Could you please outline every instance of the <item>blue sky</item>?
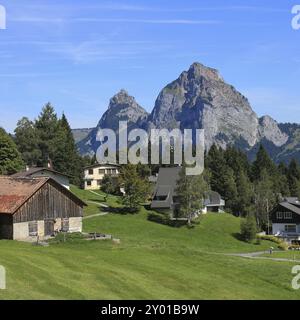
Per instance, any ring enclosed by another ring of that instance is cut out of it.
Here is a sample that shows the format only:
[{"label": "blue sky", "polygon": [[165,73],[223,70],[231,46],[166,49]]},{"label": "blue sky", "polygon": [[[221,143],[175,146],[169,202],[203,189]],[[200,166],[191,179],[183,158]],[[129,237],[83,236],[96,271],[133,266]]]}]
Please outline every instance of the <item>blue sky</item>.
[{"label": "blue sky", "polygon": [[0,0],[7,12],[7,30],[0,30],[0,125],[10,132],[14,130],[18,119],[24,116],[35,118],[44,104],[49,101],[54,105],[58,114],[65,112],[73,128],[95,126],[108,105],[110,98],[123,87],[147,110],[151,111],[160,90],[196,61],[218,69],[226,80],[247,96],[258,115],[268,114],[281,122],[300,122],[300,92],[299,88],[300,68],[300,30],[296,31],[291,28],[291,9],[298,1],[280,0],[229,0],[223,1],[209,0],[175,0],[171,1],[161,0],[121,0],[117,1],[87,0]]}]

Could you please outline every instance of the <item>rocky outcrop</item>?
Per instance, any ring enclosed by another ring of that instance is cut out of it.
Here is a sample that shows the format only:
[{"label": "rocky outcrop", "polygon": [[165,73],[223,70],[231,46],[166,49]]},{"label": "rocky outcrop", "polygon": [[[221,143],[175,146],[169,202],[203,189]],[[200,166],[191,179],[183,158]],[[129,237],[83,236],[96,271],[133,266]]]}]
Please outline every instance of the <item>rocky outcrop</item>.
[{"label": "rocky outcrop", "polygon": [[99,129],[103,129],[108,128],[114,130],[117,134],[119,127],[119,121],[127,121],[128,125],[128,130],[142,126],[142,123],[144,123],[148,116],[148,113],[136,102],[134,97],[130,96],[126,91],[122,89],[122,90],[110,99],[110,102],[107,111],[103,115],[100,120],[97,126],[82,140],[78,143],[78,147],[81,154],[93,155],[96,151],[99,145],[99,144],[96,140],[96,136]]}]

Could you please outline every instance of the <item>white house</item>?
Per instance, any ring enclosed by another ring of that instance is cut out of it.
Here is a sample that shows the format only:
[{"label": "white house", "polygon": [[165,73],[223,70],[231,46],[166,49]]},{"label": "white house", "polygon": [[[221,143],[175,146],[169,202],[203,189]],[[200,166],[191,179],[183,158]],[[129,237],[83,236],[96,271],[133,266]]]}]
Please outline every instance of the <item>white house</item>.
[{"label": "white house", "polygon": [[84,189],[87,190],[95,190],[100,188],[102,179],[103,179],[105,175],[109,175],[115,177],[117,177],[120,173],[120,167],[119,165],[109,164],[96,164],[84,168]]}]

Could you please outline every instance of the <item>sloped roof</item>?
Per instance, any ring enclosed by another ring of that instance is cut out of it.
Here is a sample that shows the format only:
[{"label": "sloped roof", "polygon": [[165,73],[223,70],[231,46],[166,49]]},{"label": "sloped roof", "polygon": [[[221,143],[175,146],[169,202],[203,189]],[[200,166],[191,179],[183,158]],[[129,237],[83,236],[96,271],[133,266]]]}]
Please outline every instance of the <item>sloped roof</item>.
[{"label": "sloped roof", "polygon": [[11,177],[18,178],[30,177],[32,175],[36,173],[38,173],[42,171],[46,171],[59,175],[63,176],[68,177],[70,178],[71,176],[54,170],[49,168],[43,167],[32,167],[34,168],[30,168],[27,170],[21,171],[16,173],[12,175],[11,176]]},{"label": "sloped roof", "polygon": [[166,196],[168,197],[164,200],[155,200],[154,198],[151,204],[151,208],[171,208],[173,200],[172,197],[176,194],[175,190],[177,185],[177,181],[179,180],[179,174],[182,167],[170,167],[168,168],[160,168],[159,170],[158,177],[154,194],[157,196]]},{"label": "sloped roof", "polygon": [[287,209],[288,209],[293,212],[299,215],[300,215],[300,208],[290,203],[286,202],[281,202],[279,205]]},{"label": "sloped roof", "polygon": [[84,167],[84,169],[89,169],[96,168],[100,167],[99,168],[103,167],[108,168],[118,168],[122,167],[118,164],[102,164],[99,163],[95,164]]},{"label": "sloped roof", "polygon": [[214,191],[210,191],[205,194],[206,198],[204,202],[204,205],[209,206],[221,206],[225,204],[225,203],[221,196],[218,192]]},{"label": "sloped roof", "polygon": [[79,202],[82,206],[86,205],[85,203],[71,192],[59,184],[54,180],[48,177],[32,178],[16,178],[5,176],[0,176],[0,213],[9,214],[13,214],[30,198],[46,183],[51,181],[53,183],[59,188],[68,194],[77,202]]}]

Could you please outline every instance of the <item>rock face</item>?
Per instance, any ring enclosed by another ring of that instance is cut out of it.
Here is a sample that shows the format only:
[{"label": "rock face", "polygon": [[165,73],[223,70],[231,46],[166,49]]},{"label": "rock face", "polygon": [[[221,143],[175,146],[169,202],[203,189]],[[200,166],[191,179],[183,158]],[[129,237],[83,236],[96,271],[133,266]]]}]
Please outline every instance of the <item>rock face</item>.
[{"label": "rock face", "polygon": [[100,120],[97,126],[99,128],[109,128],[114,130],[118,130],[119,125],[119,121],[128,121],[128,127],[137,126],[137,127],[147,118],[148,114],[135,100],[135,98],[129,95],[126,91],[122,89],[121,91],[111,98],[108,109],[104,114]]},{"label": "rock face", "polygon": [[[269,116],[258,118],[256,114],[252,109],[247,98],[240,93],[231,85],[225,82],[217,70],[205,66],[199,63],[193,63],[187,71],[182,72],[178,78],[166,86],[160,93],[155,103],[155,107],[150,115],[123,89],[111,99],[108,109],[104,114],[98,124],[78,145],[81,154],[92,154],[97,150],[96,135],[99,128],[110,128],[117,131],[120,120],[128,121],[129,129],[136,128],[141,128],[149,130],[153,128],[165,128],[169,130],[174,128],[187,129],[205,129],[205,142],[208,149],[214,143],[224,148],[230,144],[238,146],[248,153],[250,157],[254,155],[259,143],[263,143],[275,161],[283,161],[290,158],[291,153],[296,154],[291,150],[292,146],[299,146],[300,129],[298,125],[279,124]],[[300,151],[297,150],[297,155],[300,159]]]},{"label": "rock face", "polygon": [[130,96],[126,91],[122,89],[121,91],[111,98],[107,111],[103,115],[98,124],[85,138],[78,143],[79,150],[81,154],[93,155],[96,151],[99,145],[99,144],[96,140],[96,136],[99,129],[104,129],[108,128],[113,130],[117,133],[119,126],[119,121],[128,121],[128,130],[135,128],[140,127],[147,118],[149,114],[135,101],[134,97]]},{"label": "rock face", "polygon": [[230,85],[225,82],[219,74],[217,70],[203,66],[202,64],[194,63],[189,69],[181,74],[178,79],[166,86],[161,92],[156,100],[155,107],[149,118],[150,126],[162,128],[180,127],[181,129],[190,128],[201,128],[205,129],[205,141],[208,148],[214,143],[224,147],[229,143],[234,143],[236,140],[241,139],[246,142],[250,147],[256,145],[258,138],[258,120],[257,116],[253,111],[247,99]]},{"label": "rock face", "polygon": [[265,138],[267,140],[273,142],[275,146],[280,147],[287,143],[289,136],[285,133],[281,131],[277,122],[269,116],[265,116],[259,119],[259,135],[261,139]]}]

